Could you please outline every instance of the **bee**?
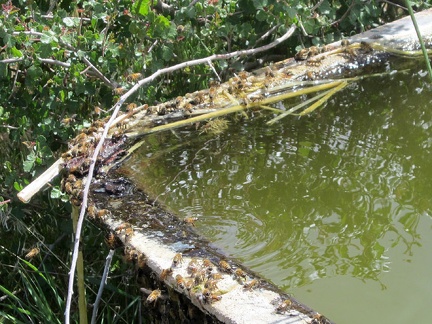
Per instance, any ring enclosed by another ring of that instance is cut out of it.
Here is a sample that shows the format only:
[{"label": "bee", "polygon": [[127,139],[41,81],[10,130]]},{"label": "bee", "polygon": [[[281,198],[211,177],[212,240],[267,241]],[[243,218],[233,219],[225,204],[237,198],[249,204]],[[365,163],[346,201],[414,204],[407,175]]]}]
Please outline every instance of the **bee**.
[{"label": "bee", "polygon": [[105,239],[105,242],[111,250],[114,250],[116,246],[116,237],[113,232],[109,233]]},{"label": "bee", "polygon": [[156,304],[157,300],[157,299],[161,297],[161,293],[160,289],[156,289],[151,292],[147,298],[146,301],[147,304],[154,303],[154,305]]},{"label": "bee", "polygon": [[360,47],[365,53],[369,53],[373,51],[373,47],[367,42],[363,41],[360,43]]},{"label": "bee", "polygon": [[215,267],[215,265],[208,259],[204,259],[203,262],[203,267],[207,269],[208,272],[211,272]]},{"label": "bee", "polygon": [[189,274],[193,275],[199,271],[200,267],[196,258],[192,258],[190,262],[188,263],[187,270]]},{"label": "bee", "polygon": [[95,218],[96,216],[97,210],[96,206],[92,204],[88,206],[87,211],[88,215],[92,218]]},{"label": "bee", "polygon": [[245,280],[247,276],[246,275],[246,274],[242,269],[238,268],[235,271],[235,276],[240,279],[243,278]]},{"label": "bee", "polygon": [[324,53],[330,50],[330,47],[326,45],[325,45],[321,47],[320,46],[319,51],[320,53]]},{"label": "bee", "polygon": [[238,74],[239,78],[245,80],[248,78],[248,73],[245,71],[240,71]]},{"label": "bee", "polygon": [[126,246],[124,250],[124,256],[123,256],[125,261],[128,262],[135,262],[138,258],[138,254],[136,250],[128,246]]},{"label": "bee", "polygon": [[139,269],[143,269],[145,267],[147,259],[143,253],[142,253],[138,255],[137,262],[137,266]]},{"label": "bee", "polygon": [[93,114],[99,116],[102,112],[106,113],[105,109],[104,111],[100,106],[95,106],[93,110]]},{"label": "bee", "polygon": [[76,136],[74,140],[77,142],[86,142],[88,138],[88,135],[84,133],[80,133],[80,134]]},{"label": "bee", "polygon": [[77,115],[75,114],[70,117],[62,119],[61,123],[66,126],[70,125],[71,123],[75,122],[75,118]]},{"label": "bee", "polygon": [[71,198],[71,201],[73,205],[78,207],[81,206],[81,200],[80,200],[76,198]]},{"label": "bee", "polygon": [[210,303],[210,304],[215,301],[220,301],[222,298],[222,296],[215,294],[211,293],[211,291],[207,289],[204,289],[204,291],[202,293],[204,301],[204,303]]},{"label": "bee", "polygon": [[277,306],[276,311],[278,313],[282,313],[288,310],[292,305],[292,301],[289,299],[285,299],[287,300],[284,300]]},{"label": "bee", "polygon": [[77,157],[80,153],[79,148],[76,146],[74,146],[70,151],[70,152],[72,156],[73,157]]},{"label": "bee", "polygon": [[210,87],[209,90],[208,94],[211,102],[213,102],[213,101],[217,94],[217,88],[215,87]]},{"label": "bee", "polygon": [[198,92],[195,97],[195,100],[194,101],[198,104],[200,104],[204,102],[205,101],[204,97],[204,93],[202,92]]},{"label": "bee", "polygon": [[211,291],[209,289],[205,289],[202,291],[202,295],[203,293],[204,298],[212,296],[211,295]]},{"label": "bee", "polygon": [[140,73],[131,73],[133,74],[129,74],[127,77],[127,80],[131,81],[135,81],[142,77],[142,74]]},{"label": "bee", "polygon": [[130,237],[132,237],[134,233],[133,228],[131,227],[129,227],[125,229],[125,237],[130,239]]},{"label": "bee", "polygon": [[264,72],[264,74],[266,77],[267,78],[274,78],[275,76],[274,71],[268,66],[267,66]]},{"label": "bee", "polygon": [[176,280],[177,287],[182,288],[180,289],[185,289],[185,282],[183,277],[179,274],[177,274],[175,278]]},{"label": "bee", "polygon": [[322,315],[318,313],[312,317],[312,319],[311,324],[330,324],[330,322],[327,318]]},{"label": "bee", "polygon": [[69,151],[67,152],[62,153],[61,157],[66,160],[67,159],[71,158],[72,157]]},{"label": "bee", "polygon": [[222,259],[219,263],[219,267],[220,267],[222,271],[229,273],[233,272],[232,271],[232,269],[228,262],[227,262],[223,260]]},{"label": "bee", "polygon": [[126,222],[124,223],[123,223],[115,228],[115,232],[118,234],[122,232],[122,231],[127,229],[128,228],[132,228],[131,224]]},{"label": "bee", "polygon": [[197,217],[185,217],[184,220],[185,223],[188,224],[193,225],[191,226],[195,227],[195,221],[199,220],[198,219]]},{"label": "bee", "polygon": [[219,273],[212,273],[211,275],[210,273],[209,279],[218,280],[220,280],[224,277]]},{"label": "bee", "polygon": [[113,90],[114,92],[114,94],[119,95],[121,95],[125,93],[126,91],[126,89],[122,87],[118,87]]},{"label": "bee", "polygon": [[96,213],[96,215],[99,219],[100,218],[108,214],[110,212],[106,209],[100,209],[102,210],[98,210]]},{"label": "bee", "polygon": [[308,57],[316,56],[315,55],[319,54],[319,50],[318,47],[314,46],[312,46],[309,48]]},{"label": "bee", "polygon": [[25,260],[26,259],[28,260],[34,258],[36,256],[40,253],[40,249],[37,247],[32,248],[25,256]]},{"label": "bee", "polygon": [[166,268],[168,269],[163,269],[160,275],[160,280],[163,281],[170,275],[173,273],[173,269],[171,268]]},{"label": "bee", "polygon": [[259,102],[265,99],[265,98],[264,94],[254,94],[250,96],[250,101],[253,102]]},{"label": "bee", "polygon": [[176,105],[179,106],[183,101],[183,97],[182,96],[178,96],[175,100]]},{"label": "bee", "polygon": [[319,56],[321,57],[316,57],[308,59],[306,63],[307,65],[312,66],[319,66],[321,63],[325,58],[325,56]]},{"label": "bee", "polygon": [[308,48],[304,48],[297,52],[294,57],[296,61],[300,61],[305,60],[308,58],[309,54],[309,50]]},{"label": "bee", "polygon": [[189,102],[190,103],[186,103],[184,107],[184,110],[188,112],[188,113],[192,113],[193,111],[193,105]]},{"label": "bee", "polygon": [[78,199],[82,200],[83,198],[83,191],[80,189],[73,189],[71,193],[71,195]]},{"label": "bee", "polygon": [[126,106],[126,111],[129,112],[133,112],[133,110],[137,107],[136,103],[131,103]]},{"label": "bee", "polygon": [[185,282],[185,287],[187,291],[190,291],[192,288],[194,284],[194,281],[190,279]]},{"label": "bee", "polygon": [[204,269],[201,270],[195,273],[194,277],[194,281],[196,285],[200,285],[205,280],[206,276],[206,270]]},{"label": "bee", "polygon": [[65,187],[65,191],[67,194],[71,194],[73,191],[73,187],[71,183],[70,182],[66,182],[64,186]]},{"label": "bee", "polygon": [[73,186],[74,189],[79,189],[83,188],[83,183],[81,179],[79,179],[75,181],[72,186]]},{"label": "bee", "polygon": [[250,282],[246,283],[245,283],[243,288],[246,289],[251,290],[257,287],[258,287],[259,283],[259,280],[255,279],[251,280]]},{"label": "bee", "polygon": [[218,290],[217,281],[218,280],[207,280],[204,285],[204,287],[212,291],[216,290],[217,288]]},{"label": "bee", "polygon": [[348,54],[351,59],[353,59],[358,56],[356,49],[352,48],[347,48],[343,51]]},{"label": "bee", "polygon": [[346,39],[342,39],[344,40],[341,40],[341,45],[342,47],[346,47],[350,45],[350,41]]},{"label": "bee", "polygon": [[210,80],[209,85],[209,87],[216,87],[220,86],[220,82],[216,80]]},{"label": "bee", "polygon": [[311,71],[307,70],[309,71],[306,71],[306,79],[310,80],[314,80],[315,78],[315,73]]},{"label": "bee", "polygon": [[172,261],[173,266],[176,267],[180,264],[184,263],[183,262],[183,260],[182,253],[177,253],[174,257]]}]

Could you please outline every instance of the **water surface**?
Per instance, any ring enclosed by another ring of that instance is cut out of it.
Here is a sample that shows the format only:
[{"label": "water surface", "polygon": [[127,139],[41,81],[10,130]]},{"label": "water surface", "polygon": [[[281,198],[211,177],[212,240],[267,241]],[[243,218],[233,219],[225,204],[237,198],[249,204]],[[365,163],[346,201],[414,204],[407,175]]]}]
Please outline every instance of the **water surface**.
[{"label": "water surface", "polygon": [[251,112],[247,120],[241,114],[230,120],[229,129],[221,135],[197,134],[195,127],[149,137],[147,143],[124,167],[146,191],[181,216],[198,216],[197,230],[223,250],[301,301],[338,323],[377,323],[403,323],[429,321],[429,307],[432,303],[432,280],[430,275],[432,266],[431,196],[432,188],[432,89],[424,72],[416,70],[406,73],[394,73],[353,83],[325,105],[325,109],[301,118],[290,116],[269,127],[265,123],[274,116],[268,112]]}]

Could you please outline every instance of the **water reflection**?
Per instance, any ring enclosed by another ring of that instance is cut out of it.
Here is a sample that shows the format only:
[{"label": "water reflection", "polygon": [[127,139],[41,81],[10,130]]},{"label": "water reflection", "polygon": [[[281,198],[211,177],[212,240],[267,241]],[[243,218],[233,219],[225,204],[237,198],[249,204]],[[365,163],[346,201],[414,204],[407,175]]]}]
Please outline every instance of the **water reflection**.
[{"label": "water reflection", "polygon": [[[149,139],[149,145],[129,163],[146,190],[182,215],[196,215],[200,219],[197,225],[200,231],[227,252],[288,291],[308,286],[319,279],[349,276],[367,282],[379,283],[382,290],[397,284],[382,275],[401,271],[400,262],[411,262],[415,253],[425,245],[430,247],[431,173],[430,163],[431,149],[431,88],[422,74],[409,75],[398,73],[390,77],[365,80],[352,85],[329,103],[324,111],[302,119],[289,117],[270,128],[264,124],[271,116],[255,112],[251,119],[233,122],[225,134],[215,137],[204,135],[196,137],[195,133],[184,129],[180,135],[182,142],[170,134],[157,135]],[[416,261],[417,267],[431,267],[432,260]],[[344,318],[337,313],[331,314],[319,309],[335,321]],[[431,297],[418,296],[424,301],[432,302]],[[330,295],[341,293],[334,286]],[[392,292],[386,298],[396,298]],[[360,307],[373,307],[366,304]]]}]

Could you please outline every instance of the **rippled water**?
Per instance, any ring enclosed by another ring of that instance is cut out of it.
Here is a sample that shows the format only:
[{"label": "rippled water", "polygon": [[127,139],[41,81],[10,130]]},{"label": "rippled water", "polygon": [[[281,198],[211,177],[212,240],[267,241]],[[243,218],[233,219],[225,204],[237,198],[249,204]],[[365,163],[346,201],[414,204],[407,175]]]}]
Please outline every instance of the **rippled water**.
[{"label": "rippled water", "polygon": [[288,117],[270,127],[264,123],[273,117],[269,112],[252,112],[248,120],[240,115],[231,120],[229,129],[221,135],[198,134],[190,129],[148,137],[148,142],[125,167],[145,190],[182,216],[198,216],[197,230],[226,252],[311,307],[338,323],[394,323],[427,322],[432,301],[432,223],[431,218],[432,196],[432,88],[423,72],[410,72],[363,80],[349,86],[328,103],[325,109],[306,117]]}]

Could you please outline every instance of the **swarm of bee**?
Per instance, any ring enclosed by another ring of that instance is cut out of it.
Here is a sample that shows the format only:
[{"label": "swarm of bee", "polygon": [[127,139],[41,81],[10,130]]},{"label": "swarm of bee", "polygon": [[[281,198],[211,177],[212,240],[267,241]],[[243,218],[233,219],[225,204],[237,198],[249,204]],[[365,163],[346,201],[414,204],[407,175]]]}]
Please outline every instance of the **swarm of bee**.
[{"label": "swarm of bee", "polygon": [[[89,169],[91,163],[91,159],[97,144],[101,137],[106,120],[97,120],[89,127],[83,129],[81,133],[69,142],[69,151],[62,154],[64,170],[64,175],[61,184],[62,191],[67,193],[71,197],[71,201],[75,206],[80,206],[83,194],[82,193],[85,183],[83,180]],[[120,130],[114,129],[112,137],[105,140],[96,162],[96,168],[112,163],[118,157],[125,152],[122,148],[126,141]],[[89,213],[91,217],[101,217],[103,213],[98,214],[96,210],[89,209]],[[114,134],[118,132],[116,136]]]}]

